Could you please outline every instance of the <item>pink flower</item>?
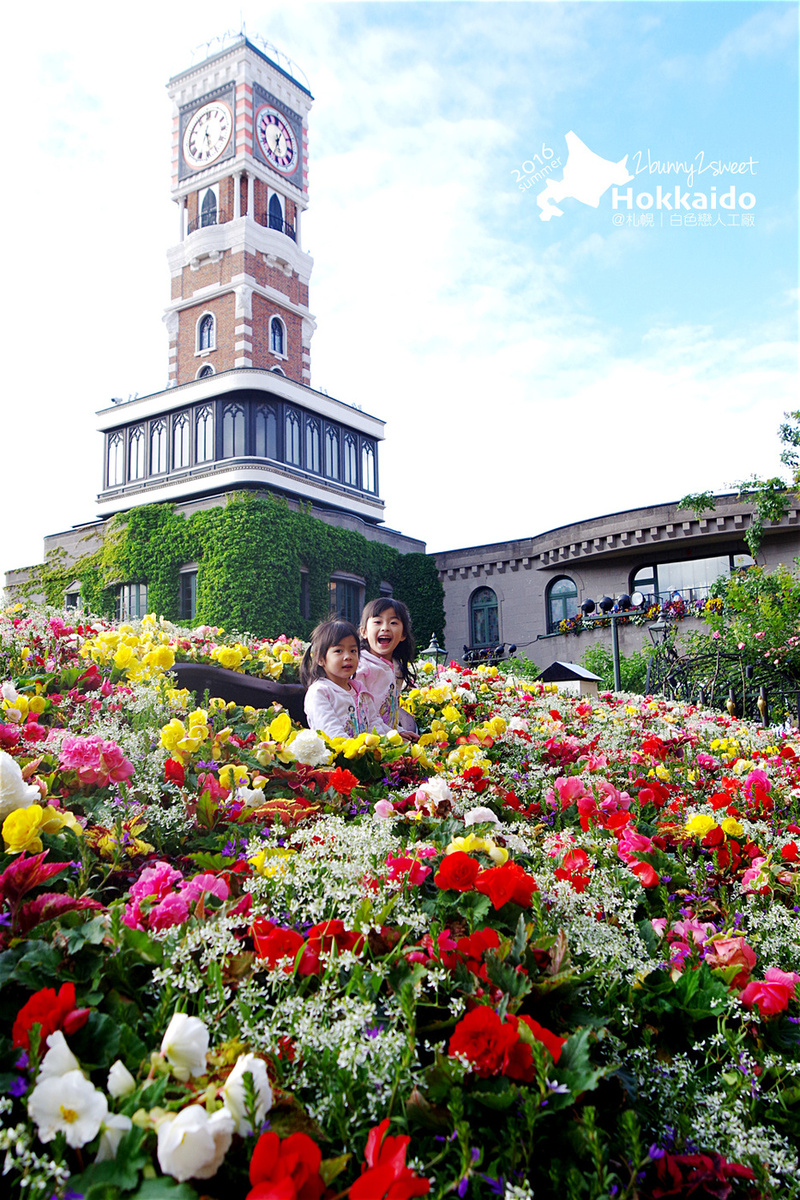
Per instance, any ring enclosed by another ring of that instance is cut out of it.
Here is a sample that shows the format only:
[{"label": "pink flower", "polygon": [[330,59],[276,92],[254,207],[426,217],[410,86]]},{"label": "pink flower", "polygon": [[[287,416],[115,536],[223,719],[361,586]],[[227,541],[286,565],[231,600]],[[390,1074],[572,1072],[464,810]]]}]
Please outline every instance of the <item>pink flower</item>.
[{"label": "pink flower", "polygon": [[182,887],[180,895],[184,900],[190,903],[199,899],[204,893],[210,893],[222,901],[226,900],[229,895],[229,888],[225,880],[210,873],[198,874]]},{"label": "pink flower", "polygon": [[184,881],[181,872],[170,866],[167,862],[160,861],[144,869],[136,882],[130,889],[130,894],[133,899],[138,901],[148,896],[153,896],[160,900],[170,893],[174,884]]},{"label": "pink flower", "polygon": [[740,999],[746,1007],[751,1008],[757,1005],[761,1016],[772,1016],[786,1010],[790,1000],[796,996],[796,987],[800,980],[800,976],[795,972],[784,972],[776,968],[768,968],[765,973],[765,981],[751,981],[740,994]]},{"label": "pink flower", "polygon": [[742,888],[744,892],[748,893],[767,894],[770,890],[769,882],[765,880],[761,869],[766,860],[764,857],[757,857],[752,860],[751,867],[746,870],[743,874],[742,881]]},{"label": "pink flower", "polygon": [[555,787],[559,795],[562,810],[565,809],[573,802],[586,794],[586,789],[582,780],[577,776],[561,777],[555,780]]},{"label": "pink flower", "polygon": [[62,743],[60,759],[60,766],[64,769],[76,771],[81,784],[107,786],[109,782],[124,782],[134,771],[133,765],[125,757],[121,749],[116,743],[104,740],[98,736],[89,737],[66,737]]},{"label": "pink flower", "polygon": [[409,883],[414,886],[421,884],[431,873],[431,868],[424,866],[415,858],[407,856],[393,856],[390,851],[387,855],[387,865],[389,869],[387,878],[393,881],[405,875]]},{"label": "pink flower", "polygon": [[182,894],[172,893],[151,910],[149,917],[149,927],[154,930],[170,928],[187,920],[189,913],[188,903]]},{"label": "pink flower", "polygon": [[756,962],[756,954],[742,936],[717,938],[706,944],[705,960],[710,968],[722,968],[732,966],[737,966],[741,969],[731,982],[732,987],[743,988]]}]

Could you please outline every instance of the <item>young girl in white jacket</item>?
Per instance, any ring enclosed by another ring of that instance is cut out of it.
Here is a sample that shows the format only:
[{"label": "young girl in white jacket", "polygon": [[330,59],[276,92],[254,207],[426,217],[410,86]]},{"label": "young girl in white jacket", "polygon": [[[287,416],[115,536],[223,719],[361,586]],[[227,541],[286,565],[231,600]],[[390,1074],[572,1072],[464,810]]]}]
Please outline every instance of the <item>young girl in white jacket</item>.
[{"label": "young girl in white jacket", "polygon": [[300,670],[301,681],[307,688],[304,705],[309,727],[330,737],[353,737],[362,732],[389,733],[389,728],[379,715],[372,695],[363,682],[355,679],[359,661],[359,643],[357,629],[345,620],[329,620],[317,626],[311,636],[311,642],[303,657]]}]

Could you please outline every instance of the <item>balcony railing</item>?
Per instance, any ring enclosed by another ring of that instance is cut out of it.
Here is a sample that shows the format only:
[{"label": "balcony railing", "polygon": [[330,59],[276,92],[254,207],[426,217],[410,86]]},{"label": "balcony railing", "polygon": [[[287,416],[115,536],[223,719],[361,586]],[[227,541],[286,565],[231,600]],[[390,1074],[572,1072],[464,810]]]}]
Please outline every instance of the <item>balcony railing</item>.
[{"label": "balcony railing", "polygon": [[294,241],[296,241],[296,231],[295,227],[287,222],[282,218],[265,212],[258,217],[257,223],[283,233]]},{"label": "balcony railing", "polygon": [[197,218],[190,220],[187,227],[187,234],[191,234],[201,228],[215,226],[217,223],[216,214],[213,217]]}]

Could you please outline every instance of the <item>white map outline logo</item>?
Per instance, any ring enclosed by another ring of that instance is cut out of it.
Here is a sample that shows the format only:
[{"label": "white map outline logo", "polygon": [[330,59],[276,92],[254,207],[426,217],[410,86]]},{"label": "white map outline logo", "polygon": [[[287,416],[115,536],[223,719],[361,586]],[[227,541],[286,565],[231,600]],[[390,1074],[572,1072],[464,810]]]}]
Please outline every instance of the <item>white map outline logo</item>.
[{"label": "white map outline logo", "polygon": [[628,154],[618,162],[605,159],[591,151],[571,130],[564,136],[569,153],[560,180],[548,179],[546,186],[536,197],[536,201],[541,210],[540,219],[548,222],[554,214],[560,216],[564,213],[556,204],[568,198],[573,198],[586,205],[597,208],[601,198],[610,187],[623,185],[634,179],[627,169]]}]

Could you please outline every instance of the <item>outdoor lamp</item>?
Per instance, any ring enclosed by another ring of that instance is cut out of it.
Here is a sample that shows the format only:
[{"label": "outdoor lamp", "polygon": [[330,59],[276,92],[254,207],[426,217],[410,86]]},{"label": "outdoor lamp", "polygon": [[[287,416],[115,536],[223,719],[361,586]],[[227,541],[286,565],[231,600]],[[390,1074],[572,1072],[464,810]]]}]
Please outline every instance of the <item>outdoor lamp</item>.
[{"label": "outdoor lamp", "polygon": [[445,661],[447,652],[444,648],[440,647],[434,633],[432,633],[430,643],[425,650],[420,651],[420,657],[433,659],[439,666],[440,655],[442,663]]},{"label": "outdoor lamp", "polygon": [[630,609],[632,604],[632,600],[631,596],[624,592],[617,600],[617,606],[619,610],[626,611]]},{"label": "outdoor lamp", "polygon": [[608,596],[604,596],[599,603],[600,610],[604,613],[608,613],[613,609],[614,603],[613,599]]},{"label": "outdoor lamp", "polygon": [[653,624],[647,627],[653,644],[657,647],[666,643],[669,626],[663,615],[659,615],[658,620]]},{"label": "outdoor lamp", "polygon": [[631,597],[631,602],[632,606],[636,608],[640,608],[644,603],[644,595],[639,591],[635,591]]},{"label": "outdoor lamp", "polygon": [[584,616],[587,616],[595,611],[596,605],[593,599],[587,599],[581,604],[580,609]]}]

